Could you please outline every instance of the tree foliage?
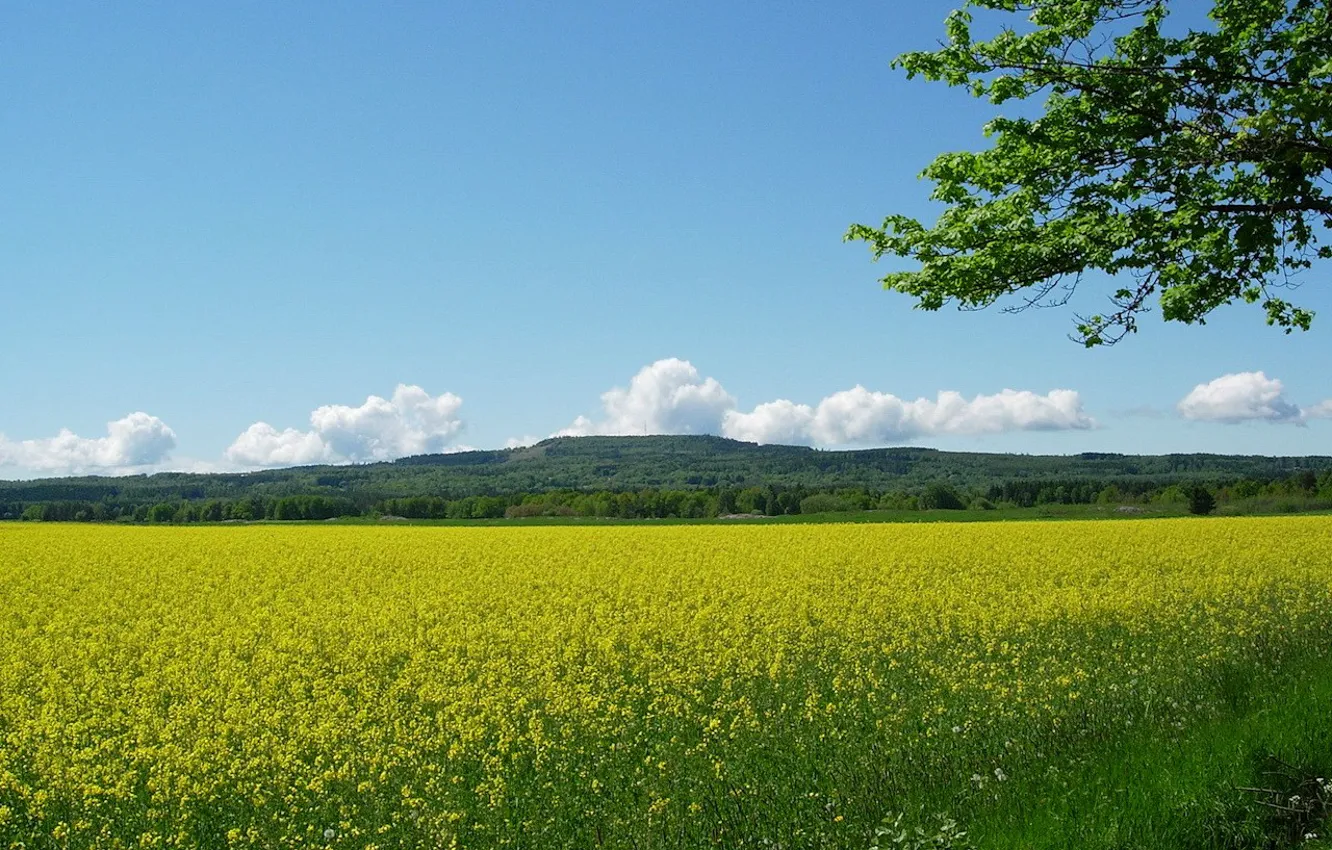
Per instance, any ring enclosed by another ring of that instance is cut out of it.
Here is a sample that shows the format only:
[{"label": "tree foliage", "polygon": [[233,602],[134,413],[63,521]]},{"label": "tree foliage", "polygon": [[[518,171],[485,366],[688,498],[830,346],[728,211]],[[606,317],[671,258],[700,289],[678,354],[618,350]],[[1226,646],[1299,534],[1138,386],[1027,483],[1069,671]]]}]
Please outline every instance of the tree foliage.
[{"label": "tree foliage", "polygon": [[1194,484],[1188,489],[1187,494],[1190,513],[1197,515],[1209,515],[1216,509],[1216,501],[1211,491],[1205,486],[1201,484]]},{"label": "tree foliage", "polygon": [[0,500],[0,520],[67,522],[202,523],[294,520],[307,521],[359,516],[392,519],[493,520],[501,518],[564,517],[640,519],[698,519],[738,513],[774,516],[875,510],[985,510],[1060,505],[1153,505],[1167,509],[1187,503],[1194,512],[1209,512],[1224,502],[1231,511],[1289,512],[1332,509],[1332,458],[1309,458],[1322,472],[1307,466],[1292,472],[1275,474],[1253,465],[1237,467],[1249,470],[1247,477],[1205,468],[1192,468],[1194,473],[1210,473],[1207,478],[1113,474],[1108,478],[1033,477],[1027,472],[1016,478],[958,485],[939,481],[922,485],[904,477],[888,488],[838,485],[767,484],[742,487],[721,486],[686,489],[591,490],[563,489],[461,497],[413,496],[376,499],[363,492],[349,497],[313,495],[272,497],[248,495],[237,498],[173,498],[157,502],[147,501],[146,490],[104,497],[100,500],[60,499],[17,503]]},{"label": "tree foliage", "polygon": [[[1286,330],[1308,329],[1314,315],[1283,297],[1315,260],[1332,257],[1326,238],[1332,217],[1332,15],[1325,0],[1214,0],[1207,23],[1176,20],[1186,4],[1157,0],[970,0],[947,18],[946,40],[937,51],[906,53],[894,62],[909,75],[963,87],[996,105],[1046,96],[1040,117],[996,117],[983,130],[994,142],[987,151],[940,154],[922,173],[936,185],[931,196],[946,207],[933,227],[906,215],[889,215],[880,227],[853,224],[845,238],[868,242],[875,258],[894,256],[918,261],[917,270],[892,272],[882,279],[885,287],[913,296],[924,309],[985,307],[1014,294],[1012,309],[1065,303],[1085,274],[1103,272],[1113,281],[1112,307],[1103,314],[1078,317],[1075,339],[1089,346],[1112,343],[1138,328],[1138,317],[1157,300],[1164,319],[1199,324],[1218,306],[1240,301],[1261,305],[1268,323]],[[1026,24],[1003,27],[989,40],[972,39],[977,11],[1027,14]]]},{"label": "tree foliage", "polygon": [[[759,445],[703,435],[557,438],[523,449],[423,456],[363,465],[301,467],[241,473],[160,473],[149,476],[86,477],[0,482],[0,520],[19,518],[31,504],[47,507],[44,518],[74,521],[82,510],[94,521],[132,517],[146,522],[151,506],[164,503],[159,521],[173,521],[183,506],[203,512],[187,521],[259,520],[276,518],[281,501],[283,518],[312,519],[366,511],[383,502],[382,512],[405,516],[469,518],[503,515],[515,495],[577,490],[603,500],[627,498],[626,493],[706,490],[716,493],[718,513],[790,513],[811,493],[836,491],[858,509],[870,506],[847,494],[852,490],[914,498],[932,482],[945,481],[967,494],[1022,505],[1094,501],[1104,487],[1118,483],[1127,493],[1187,480],[1277,479],[1299,473],[1305,490],[1324,490],[1323,474],[1332,474],[1332,456],[1277,457],[1182,454],[1153,456],[1090,452],[1068,457],[947,452],[921,447],[827,451],[797,446]],[[630,503],[595,509],[593,515],[654,516],[657,505]],[[905,501],[883,507],[909,507]]]}]

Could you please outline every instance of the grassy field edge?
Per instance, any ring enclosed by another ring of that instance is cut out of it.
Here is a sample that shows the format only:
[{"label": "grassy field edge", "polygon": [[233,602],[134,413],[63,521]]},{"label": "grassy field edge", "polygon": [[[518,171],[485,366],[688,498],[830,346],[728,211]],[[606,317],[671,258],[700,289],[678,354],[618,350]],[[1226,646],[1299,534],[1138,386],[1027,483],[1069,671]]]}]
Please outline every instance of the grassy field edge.
[{"label": "grassy field edge", "polygon": [[[1325,847],[1329,797],[1325,787],[1317,800],[1313,779],[1332,779],[1332,659],[1325,654],[1233,690],[1229,712],[1165,738],[1155,729],[1111,743],[1072,768],[1051,768],[1045,776],[1009,779],[1010,788],[991,805],[973,807],[967,827],[973,846],[998,850],[1025,848],[1082,848],[1108,850],[1151,847],[1166,850],[1242,850],[1296,846]],[[1269,789],[1273,795],[1244,789]]]}]

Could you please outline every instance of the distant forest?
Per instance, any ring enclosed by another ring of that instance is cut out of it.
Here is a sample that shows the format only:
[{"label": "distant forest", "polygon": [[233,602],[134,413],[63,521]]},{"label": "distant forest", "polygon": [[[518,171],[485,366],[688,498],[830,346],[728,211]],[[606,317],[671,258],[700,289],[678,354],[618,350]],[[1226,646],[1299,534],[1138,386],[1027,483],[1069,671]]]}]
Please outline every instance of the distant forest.
[{"label": "distant forest", "polygon": [[409,518],[470,519],[534,516],[700,518],[734,514],[776,515],[855,510],[984,509],[1059,504],[1122,504],[1183,503],[1201,486],[1223,504],[1241,502],[1276,511],[1332,508],[1332,456],[1281,457],[1187,454],[1144,456],[1103,453],[1054,456],[944,452],[920,447],[828,452],[804,447],[751,444],[710,436],[555,438],[526,448],[416,456],[389,462],[349,466],[315,466],[232,474],[162,473],[148,476],[84,477],[0,482],[0,519],[39,521],[206,522],[262,520],[318,520],[344,516],[388,515]]}]

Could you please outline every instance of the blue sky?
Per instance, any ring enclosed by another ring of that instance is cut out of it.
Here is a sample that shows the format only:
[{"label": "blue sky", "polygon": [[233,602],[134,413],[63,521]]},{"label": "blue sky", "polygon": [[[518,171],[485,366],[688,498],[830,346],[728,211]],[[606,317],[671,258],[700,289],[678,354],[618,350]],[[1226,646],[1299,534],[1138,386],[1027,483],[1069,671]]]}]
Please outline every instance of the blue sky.
[{"label": "blue sky", "polygon": [[[1073,313],[923,313],[876,282],[890,268],[840,239],[848,224],[898,212],[933,216],[918,172],[939,151],[980,147],[988,105],[889,69],[892,56],[938,40],[949,3],[751,4],[569,4],[27,4],[10,7],[0,39],[0,198],[0,359],[0,477],[380,458],[418,449],[488,448],[561,431],[686,430],[833,445],[923,444],[952,449],[1054,453],[1083,451],[1332,454],[1329,413],[1332,294],[1320,279],[1300,289],[1297,301],[1322,313],[1313,332],[1289,337],[1265,326],[1256,308],[1225,308],[1205,327],[1168,326],[1149,315],[1140,334],[1114,349],[1087,351],[1067,340]],[[1072,306],[1097,310],[1104,292],[1088,285]]]}]

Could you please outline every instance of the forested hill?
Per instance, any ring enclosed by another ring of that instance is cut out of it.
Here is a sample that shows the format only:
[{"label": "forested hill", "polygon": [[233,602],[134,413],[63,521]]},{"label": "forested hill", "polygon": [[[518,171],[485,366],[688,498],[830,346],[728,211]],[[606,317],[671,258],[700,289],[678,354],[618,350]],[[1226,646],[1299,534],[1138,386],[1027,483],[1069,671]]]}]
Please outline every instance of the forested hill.
[{"label": "forested hill", "polygon": [[388,499],[425,495],[446,498],[571,490],[594,491],[769,487],[820,490],[860,488],[875,491],[913,491],[939,481],[980,493],[1014,483],[1075,482],[1137,490],[1183,481],[1224,482],[1242,479],[1277,479],[1308,471],[1322,473],[1332,469],[1332,457],[1279,457],[1188,454],[1149,456],[1091,453],[1072,456],[1048,456],[947,452],[924,448],[894,448],[829,452],[805,447],[751,444],[710,436],[554,438],[526,448],[416,456],[389,462],[347,466],[313,466],[245,473],[186,474],[164,473],[148,476],[67,478],[0,482],[0,518],[20,505],[58,501],[145,503],[178,500],[265,498],[304,495],[337,496],[365,505]]}]

